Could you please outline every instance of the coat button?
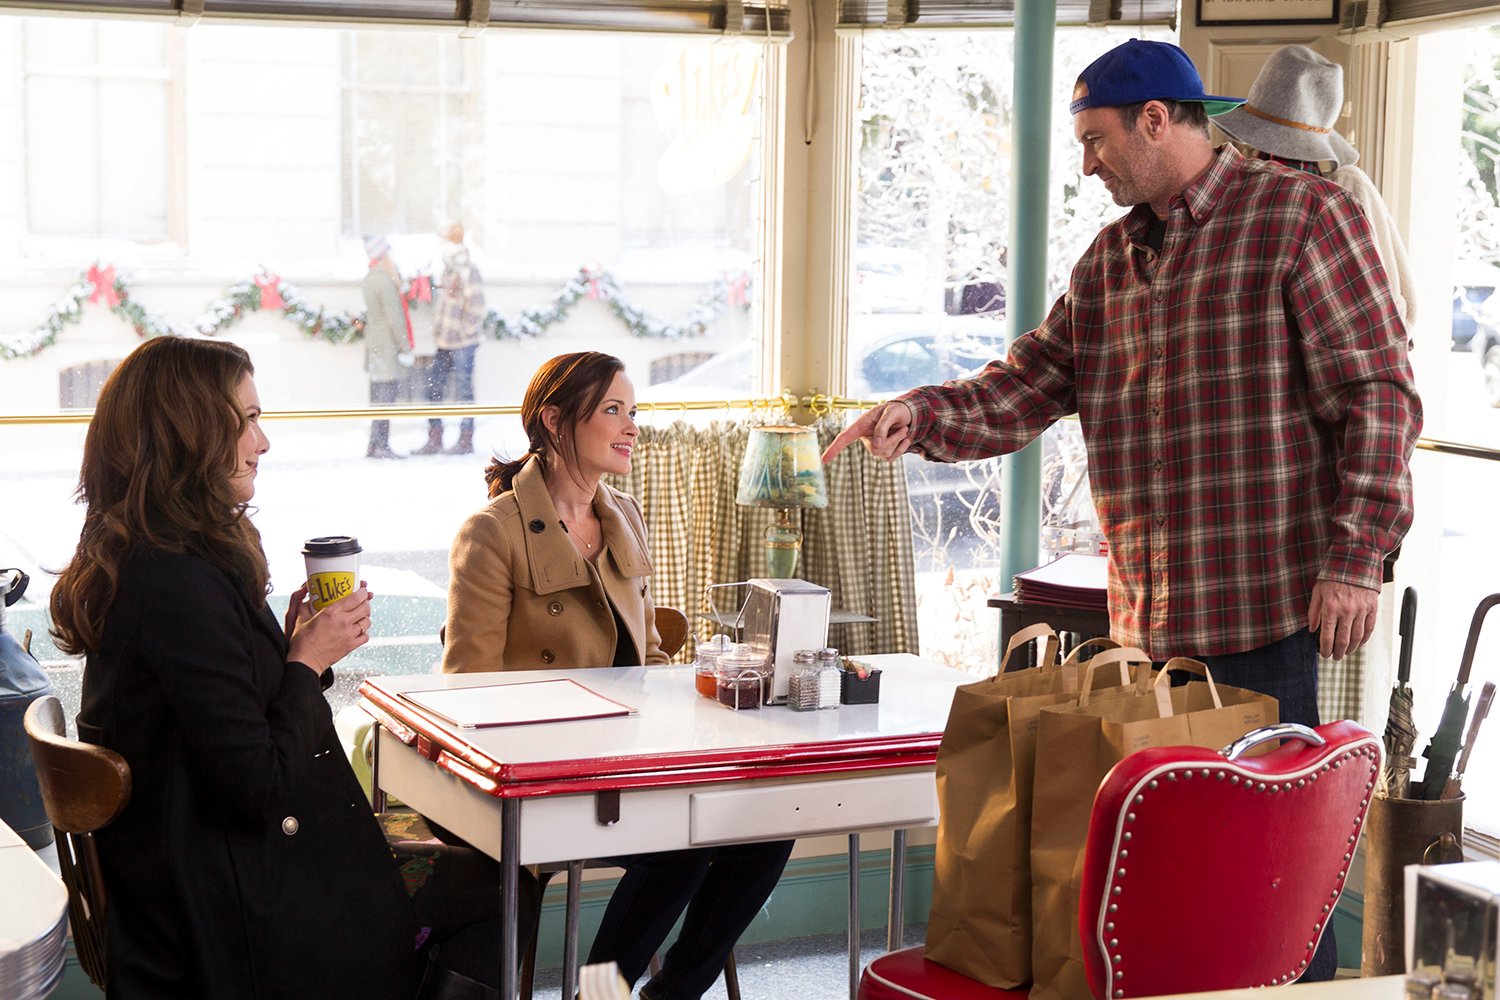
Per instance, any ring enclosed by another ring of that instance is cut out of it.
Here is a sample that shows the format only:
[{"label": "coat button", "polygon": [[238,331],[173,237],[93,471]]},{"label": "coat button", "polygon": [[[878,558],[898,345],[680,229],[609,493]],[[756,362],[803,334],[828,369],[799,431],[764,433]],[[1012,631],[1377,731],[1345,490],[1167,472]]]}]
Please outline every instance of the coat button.
[{"label": "coat button", "polygon": [[559,601],[553,601],[548,606],[548,611],[551,616],[559,616],[564,611],[564,605]]},{"label": "coat button", "polygon": [[543,663],[549,664],[554,662],[556,658],[556,654],[551,649],[543,649],[540,654],[540,658]]},{"label": "coat button", "polygon": [[545,529],[545,524],[543,520],[539,518],[533,518],[528,525],[529,529],[534,533],[542,533]]},{"label": "coat button", "polygon": [[288,816],[281,822],[281,828],[284,834],[288,836],[295,835],[299,829],[299,822],[295,816]]}]

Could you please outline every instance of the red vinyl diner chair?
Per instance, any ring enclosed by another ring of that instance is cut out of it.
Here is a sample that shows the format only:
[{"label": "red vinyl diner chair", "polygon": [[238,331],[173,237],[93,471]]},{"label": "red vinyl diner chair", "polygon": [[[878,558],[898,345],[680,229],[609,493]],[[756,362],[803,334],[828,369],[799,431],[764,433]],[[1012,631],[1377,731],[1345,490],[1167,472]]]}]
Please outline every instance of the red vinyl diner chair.
[{"label": "red vinyl diner chair", "polygon": [[[1101,1000],[1287,984],[1296,980],[1307,966],[1342,891],[1381,764],[1380,741],[1355,722],[1343,721],[1312,728],[1288,724],[1259,729],[1221,751],[1190,747],[1155,747],[1132,754],[1110,770],[1095,797],[1085,850],[1078,929],[1093,996]],[[989,987],[926,959],[921,946],[884,954],[866,966],[857,992],[860,1000],[1023,1000],[1028,990]],[[1283,745],[1260,756],[1242,757],[1250,748],[1279,738]]]}]

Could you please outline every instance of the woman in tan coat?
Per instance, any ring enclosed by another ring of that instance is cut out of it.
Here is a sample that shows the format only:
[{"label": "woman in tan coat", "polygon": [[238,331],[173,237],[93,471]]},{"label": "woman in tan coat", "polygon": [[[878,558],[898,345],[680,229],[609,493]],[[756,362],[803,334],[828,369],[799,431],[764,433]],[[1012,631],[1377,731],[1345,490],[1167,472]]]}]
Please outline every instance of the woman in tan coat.
[{"label": "woman in tan coat", "polygon": [[493,500],[464,523],[450,550],[451,577],[443,663],[444,672],[566,668],[667,663],[655,626],[649,580],[652,570],[644,521],[635,499],[600,482],[603,473],[628,474],[636,436],[634,393],[618,359],[593,352],[562,356],[546,363],[533,379],[522,408],[532,450],[516,462],[493,461],[485,474]]},{"label": "woman in tan coat", "polygon": [[[627,475],[637,437],[634,390],[618,358],[593,351],[554,357],[540,368],[528,386],[521,412],[531,450],[517,461],[493,461],[485,473],[493,500],[464,524],[453,544],[443,669],[449,672],[653,665],[667,663],[654,622],[647,533],[637,501],[601,482],[604,474]],[[608,860],[626,869],[601,922],[587,962],[615,961],[628,983],[635,984],[686,907],[683,930],[641,995],[649,1000],[696,1000],[715,982],[735,943],[773,890],[792,847],[788,841],[627,856]]]}]

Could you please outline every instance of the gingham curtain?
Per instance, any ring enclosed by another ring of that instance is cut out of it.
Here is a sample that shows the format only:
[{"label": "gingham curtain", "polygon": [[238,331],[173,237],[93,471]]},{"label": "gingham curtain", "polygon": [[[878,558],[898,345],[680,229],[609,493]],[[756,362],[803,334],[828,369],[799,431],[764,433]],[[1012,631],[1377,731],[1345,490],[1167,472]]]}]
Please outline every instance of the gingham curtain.
[{"label": "gingham curtain", "polygon": [[[639,499],[650,534],[655,574],[652,581],[654,601],[684,610],[695,636],[708,635],[706,586],[765,576],[763,534],[775,512],[734,504],[739,469],[753,421],[716,421],[701,429],[680,421],[664,427],[642,425],[629,477],[612,477],[610,483]],[[799,577],[830,588],[833,607],[871,615],[877,622],[842,625],[831,630],[830,642],[855,655],[918,650],[913,554],[907,490],[901,464],[880,462],[855,446],[828,467],[830,507],[799,512],[804,535]],[[815,427],[825,447],[841,425],[827,417]],[[732,610],[734,591],[723,591],[716,600],[721,609]],[[675,659],[686,663],[693,657],[692,637]]]}]

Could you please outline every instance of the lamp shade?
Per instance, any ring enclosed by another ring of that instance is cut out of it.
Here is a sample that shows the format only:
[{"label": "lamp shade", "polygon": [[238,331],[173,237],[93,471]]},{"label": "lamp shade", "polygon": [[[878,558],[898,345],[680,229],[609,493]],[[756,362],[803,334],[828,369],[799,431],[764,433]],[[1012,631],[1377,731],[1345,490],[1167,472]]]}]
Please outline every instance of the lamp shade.
[{"label": "lamp shade", "polygon": [[810,426],[765,426],[751,429],[738,483],[736,502],[741,505],[780,508],[807,507],[822,508],[828,505],[827,488],[816,433]]}]

